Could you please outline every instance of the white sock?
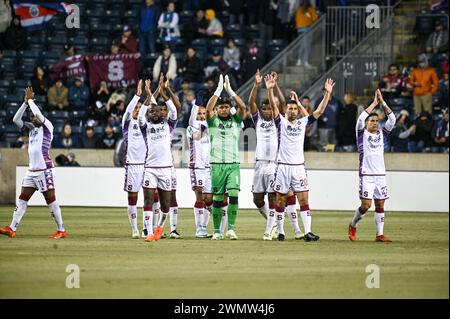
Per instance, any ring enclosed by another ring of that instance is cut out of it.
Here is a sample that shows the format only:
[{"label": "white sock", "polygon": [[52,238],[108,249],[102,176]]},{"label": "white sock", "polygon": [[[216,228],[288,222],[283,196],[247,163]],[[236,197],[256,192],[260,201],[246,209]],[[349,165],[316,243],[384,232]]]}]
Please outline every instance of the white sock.
[{"label": "white sock", "polygon": [[269,210],[268,203],[265,203],[264,206],[263,206],[259,208],[258,209],[261,215],[262,215],[266,220],[269,212]]},{"label": "white sock", "polygon": [[19,199],[17,203],[17,205],[14,211],[13,216],[12,223],[11,221],[10,228],[15,232],[20,222],[26,212],[27,208],[27,201],[25,201],[21,199]]},{"label": "white sock", "polygon": [[153,211],[145,211],[143,212],[145,223],[145,229],[147,229],[147,234],[149,235],[153,235],[153,223],[154,215]]},{"label": "white sock", "polygon": [[281,234],[285,235],[284,224],[284,212],[276,212],[276,222],[278,229],[278,233]]},{"label": "white sock", "polygon": [[297,212],[296,207],[295,205],[288,205],[286,208],[286,214],[287,214],[295,233],[296,234],[301,233],[301,230],[298,223],[298,216]]},{"label": "white sock", "polygon": [[156,213],[156,211],[153,211],[153,216],[154,214],[153,220],[153,224],[152,222],[153,228],[153,230],[158,226],[161,214],[161,212],[159,209]]},{"label": "white sock", "polygon": [[133,232],[137,232],[137,206],[135,205],[128,205],[128,216],[131,227]]},{"label": "white sock", "polygon": [[159,213],[160,209],[160,202],[158,201],[159,202],[154,202],[152,207],[152,211],[156,213],[155,214]]},{"label": "white sock", "polygon": [[51,214],[55,221],[57,226],[57,230],[60,231],[65,231],[60,207],[56,200],[49,204],[48,206],[50,210]]},{"label": "white sock", "polygon": [[311,219],[312,221],[310,210],[306,210],[308,211],[301,211],[301,218],[303,223],[305,234],[308,234],[310,231],[311,233]]},{"label": "white sock", "polygon": [[357,227],[359,222],[364,216],[364,214],[361,214],[359,209],[360,208],[356,209],[355,214],[352,221],[351,225],[356,228]]},{"label": "white sock", "polygon": [[178,206],[174,206],[176,207],[171,207],[169,208],[170,226],[170,231],[172,232],[176,230],[177,229],[178,211]]},{"label": "white sock", "polygon": [[195,222],[196,230],[200,228],[201,225],[203,220],[204,210],[205,209],[201,208],[194,207],[194,218]]},{"label": "white sock", "polygon": [[270,208],[268,215],[267,214],[267,219],[265,233],[267,235],[271,235],[271,233],[276,221],[276,214],[275,210],[271,209]]},{"label": "white sock", "polygon": [[164,228],[167,217],[169,214],[167,211],[166,213],[162,211],[160,213],[159,223],[158,221],[158,226]]},{"label": "white sock", "polygon": [[384,222],[385,214],[384,212],[382,213],[375,212],[374,219],[376,227],[376,235],[378,236],[383,235],[384,231]]},{"label": "white sock", "polygon": [[202,227],[206,229],[208,225],[210,219],[212,207],[212,205],[207,207],[206,207],[203,212],[203,220]]},{"label": "white sock", "polygon": [[224,234],[227,227],[228,220],[227,215],[227,211],[228,205],[224,207],[222,207],[222,217],[220,229],[221,234]]},{"label": "white sock", "polygon": [[145,219],[144,208],[142,210],[142,229],[146,229],[146,223]]}]

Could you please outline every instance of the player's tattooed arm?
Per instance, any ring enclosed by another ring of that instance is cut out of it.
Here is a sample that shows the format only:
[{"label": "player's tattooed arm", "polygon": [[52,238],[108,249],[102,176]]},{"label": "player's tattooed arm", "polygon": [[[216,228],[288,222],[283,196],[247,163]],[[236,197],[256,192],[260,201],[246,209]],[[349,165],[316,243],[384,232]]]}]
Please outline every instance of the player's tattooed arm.
[{"label": "player's tattooed arm", "polygon": [[244,119],[246,114],[246,106],[242,99],[235,93],[231,86],[228,75],[226,75],[225,78],[224,87],[226,90],[228,94],[235,102],[237,106],[236,114],[242,119]]},{"label": "player's tattooed arm", "polygon": [[387,104],[384,99],[380,90],[378,88],[376,91],[376,95],[378,99],[378,101],[382,104],[383,108],[384,111],[388,118],[384,127],[386,130],[390,132],[395,126],[396,122],[396,118],[393,112]]},{"label": "player's tattooed arm", "polygon": [[41,112],[39,108],[35,103],[34,100],[33,101],[35,95],[33,91],[32,87],[29,87],[25,89],[25,97],[30,108],[35,117],[36,116],[38,120],[42,123],[45,121],[45,118]]},{"label": "player's tattooed arm", "polygon": [[278,98],[279,103],[278,107],[281,113],[284,114],[285,114],[286,108],[286,100],[284,95],[278,84],[278,74],[274,71],[272,71],[271,74],[274,77],[275,81],[274,95]]},{"label": "player's tattooed arm", "polygon": [[335,83],[332,79],[328,78],[325,83],[324,90],[323,98],[321,102],[317,108],[313,113],[313,116],[317,119],[323,114],[326,108],[332,93],[333,88],[335,84]]},{"label": "player's tattooed arm", "polygon": [[299,100],[298,96],[296,92],[292,90],[290,93],[290,99],[296,101],[299,111],[302,117],[309,116],[309,114],[307,110],[304,107]]},{"label": "player's tattooed arm", "polygon": [[262,77],[258,68],[257,71],[255,75],[255,79],[251,92],[249,96],[248,103],[250,107],[251,114],[254,114],[258,112],[258,110],[256,102],[256,98],[258,91],[259,86],[262,80]]},{"label": "player's tattooed arm", "polygon": [[219,80],[218,85],[213,95],[209,100],[207,104],[206,119],[209,120],[214,117],[214,108],[216,104],[216,103],[220,96],[224,87],[224,81],[222,73],[219,77]]},{"label": "player's tattooed arm", "polygon": [[266,87],[268,91],[268,95],[269,103],[271,107],[273,114],[273,118],[275,119],[279,117],[279,111],[275,101],[274,88],[276,83],[274,77],[270,74],[266,75],[264,79]]}]

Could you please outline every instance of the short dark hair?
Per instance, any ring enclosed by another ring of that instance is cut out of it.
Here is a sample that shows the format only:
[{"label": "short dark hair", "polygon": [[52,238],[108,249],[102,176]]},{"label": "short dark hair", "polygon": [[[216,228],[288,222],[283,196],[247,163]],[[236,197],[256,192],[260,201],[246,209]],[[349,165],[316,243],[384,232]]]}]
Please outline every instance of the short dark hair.
[{"label": "short dark hair", "polygon": [[365,121],[368,121],[371,117],[375,117],[373,116],[379,117],[379,115],[375,112],[373,112],[369,114]]},{"label": "short dark hair", "polygon": [[286,103],[289,104],[293,104],[297,105],[297,101],[293,100],[290,100]]},{"label": "short dark hair", "polygon": [[393,63],[389,65],[389,69],[392,67],[396,67],[397,70],[399,70],[399,65],[395,63]]},{"label": "short dark hair", "polygon": [[302,99],[306,99],[310,101],[311,100],[309,96],[305,96],[303,97],[302,98]]},{"label": "short dark hair", "polygon": [[231,101],[231,100],[226,97],[219,97],[217,101],[215,106],[224,105],[222,104],[227,104],[231,107],[232,106]]},{"label": "short dark hair", "polygon": [[261,105],[269,105],[270,103],[270,101],[268,99],[264,99],[261,103]]}]

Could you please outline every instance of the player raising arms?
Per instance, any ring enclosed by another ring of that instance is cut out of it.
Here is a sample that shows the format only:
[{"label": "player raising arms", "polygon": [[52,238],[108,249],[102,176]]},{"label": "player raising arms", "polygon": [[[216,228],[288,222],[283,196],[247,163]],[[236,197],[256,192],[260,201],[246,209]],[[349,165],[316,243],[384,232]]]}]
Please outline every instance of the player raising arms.
[{"label": "player raising arms", "polygon": [[[11,225],[0,229],[0,233],[8,236],[12,238],[16,236],[16,230],[27,209],[27,203],[37,189],[45,196],[44,197],[57,226],[57,231],[47,238],[64,238],[68,236],[65,230],[62,218],[61,210],[55,196],[54,174],[53,169],[54,166],[49,154],[50,145],[53,138],[53,126],[49,120],[43,116],[39,108],[34,101],[34,93],[32,87],[25,88],[24,102],[14,116],[13,121],[20,129],[29,131],[29,144],[28,148],[29,160],[29,169],[22,182],[22,187],[18,202],[13,214]],[[30,107],[32,114],[30,117],[31,122],[23,122],[22,118],[28,106]]]},{"label": "player raising arms", "polygon": [[[224,81],[223,75],[220,75],[218,85],[214,94],[208,102],[206,117],[208,126],[211,145],[211,161],[213,200],[213,215],[214,233],[212,239],[214,240],[223,239],[220,231],[220,227],[222,216],[221,208],[224,198],[225,189],[229,195],[229,203],[227,211],[228,219],[228,229],[226,236],[233,240],[238,238],[234,230],[238,207],[238,196],[240,189],[240,170],[239,147],[239,139],[241,128],[241,124],[245,115],[246,107],[241,98],[235,93],[231,87],[228,76],[226,76]],[[231,101],[220,96],[224,88],[237,105],[237,113],[232,116],[230,112],[231,106]],[[217,114],[214,113],[214,108],[217,103]]]},{"label": "player raising arms", "polygon": [[[148,95],[143,107],[141,107],[138,117],[139,125],[142,130],[147,144],[147,152],[143,185],[144,191],[144,212],[148,234],[146,241],[155,241],[160,239],[163,231],[163,227],[168,214],[171,198],[171,180],[172,176],[171,171],[173,164],[171,150],[171,133],[175,126],[177,117],[177,111],[173,102],[164,95],[163,96],[169,111],[167,120],[162,116],[160,106],[152,102],[152,94],[150,90],[150,80],[145,81],[145,87]],[[157,226],[153,233],[153,216],[152,207],[154,194],[157,190],[160,198],[161,208],[161,215]],[[148,112],[148,121],[147,118],[147,110]]]},{"label": "player raising arms", "polygon": [[[383,234],[385,213],[384,215],[384,201],[389,198],[387,187],[385,174],[386,174],[384,159],[384,137],[388,135],[394,127],[396,122],[395,116],[384,100],[380,90],[376,90],[374,100],[358,118],[356,127],[357,143],[359,154],[359,174],[360,178],[359,193],[361,203],[360,207],[356,210],[353,220],[349,226],[348,235],[351,241],[356,241],[356,232],[358,224],[370,207],[374,198],[375,203],[375,213],[374,217],[376,228],[376,241],[381,242],[391,242],[392,240]],[[388,119],[383,129],[379,128],[379,119],[377,114],[373,110],[381,103]]]},{"label": "player raising arms", "polygon": [[144,175],[144,168],[147,151],[147,145],[139,125],[138,116],[142,103],[140,99],[142,92],[142,80],[139,80],[137,88],[136,94],[129,103],[122,119],[122,130],[124,143],[126,152],[125,163],[125,176],[124,189],[128,194],[128,216],[132,230],[132,239],[139,239],[139,234],[137,224],[137,206],[138,193],[142,186]]},{"label": "player raising arms", "polygon": [[[304,223],[305,241],[318,241],[319,237],[311,232],[311,216],[308,199],[309,188],[306,171],[304,164],[304,140],[306,127],[311,124],[322,115],[328,103],[334,84],[333,80],[327,78],[324,88],[324,96],[322,101],[312,115],[298,119],[299,111],[302,107],[299,101],[290,101],[287,105],[286,116],[280,116],[279,134],[280,138],[279,152],[277,158],[277,167],[274,188],[276,192],[276,205],[277,219],[282,220],[284,217],[284,213],[288,191],[291,189],[297,197],[300,204],[302,219]],[[283,241],[286,236],[279,231],[278,240]],[[272,97],[269,102],[274,105],[274,100]]]},{"label": "player raising arms", "polygon": [[208,126],[206,122],[206,106],[196,104],[202,101],[196,99],[193,103],[189,120],[189,124],[187,131],[190,155],[189,170],[190,168],[191,185],[196,197],[196,201],[194,207],[194,217],[196,228],[196,238],[206,238],[210,237],[207,232],[207,227],[210,217],[212,203],[211,182],[210,157],[210,144],[208,134]]}]

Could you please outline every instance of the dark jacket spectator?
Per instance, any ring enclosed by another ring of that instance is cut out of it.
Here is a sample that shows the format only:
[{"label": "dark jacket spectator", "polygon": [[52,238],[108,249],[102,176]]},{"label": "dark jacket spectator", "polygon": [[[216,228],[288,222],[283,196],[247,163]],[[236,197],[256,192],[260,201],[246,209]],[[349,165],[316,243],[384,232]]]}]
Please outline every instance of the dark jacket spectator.
[{"label": "dark jacket spectator", "polygon": [[76,157],[75,153],[71,152],[69,153],[68,153],[67,157],[68,161],[67,166],[80,167],[80,164],[76,161]]},{"label": "dark jacket spectator", "polygon": [[243,61],[243,73],[244,81],[248,80],[249,79],[254,76],[257,70],[262,68],[264,64],[264,60],[260,57],[259,50],[255,42],[252,42],[249,46],[248,50],[244,56]]},{"label": "dark jacket spectator", "polygon": [[415,134],[411,138],[411,152],[420,152],[424,151],[429,152],[431,149],[433,141],[432,138],[433,122],[431,114],[425,111],[423,111],[416,119],[414,122],[416,126],[416,130]]},{"label": "dark jacket spectator", "polygon": [[68,88],[63,85],[62,80],[58,79],[54,85],[49,88],[47,96],[48,100],[48,105],[50,109],[55,110],[67,110],[69,105],[68,96]]},{"label": "dark jacket spectator", "polygon": [[405,87],[405,82],[403,77],[400,73],[399,68],[397,64],[391,64],[387,75],[384,75],[379,83],[379,87],[385,99],[390,99],[395,98],[400,96],[402,91]]},{"label": "dark jacket spectator", "polygon": [[80,78],[76,78],[74,84],[70,86],[68,96],[71,107],[78,110],[85,110],[88,104],[89,100],[89,91],[88,87],[84,85],[82,79]]},{"label": "dark jacket spectator", "polygon": [[126,107],[124,101],[117,101],[108,111],[108,125],[115,126],[120,126],[122,121],[122,117],[125,111]]},{"label": "dark jacket spectator", "polygon": [[[318,128],[333,129],[337,127],[338,122],[338,118],[342,108],[343,107],[341,101],[332,95],[329,100],[328,104],[322,116],[318,120]],[[315,110],[322,100],[324,96],[320,96],[315,103]],[[354,127],[351,128],[354,129]]]},{"label": "dark jacket spectator", "polygon": [[426,51],[429,53],[438,53],[447,52],[448,50],[448,44],[449,36],[448,31],[444,30],[444,27],[441,21],[437,20],[435,26],[435,31],[430,34],[427,40],[426,45]]},{"label": "dark jacket spectator", "polygon": [[195,50],[192,48],[188,48],[187,51],[186,56],[181,66],[178,71],[179,75],[191,82],[201,82],[203,78],[203,72],[202,61],[198,57]]},{"label": "dark jacket spectator", "polygon": [[72,126],[68,123],[66,123],[63,127],[62,131],[60,135],[55,137],[53,141],[53,146],[56,148],[80,148],[80,141],[78,136],[73,134],[72,133]]},{"label": "dark jacket spectator", "polygon": [[341,150],[350,151],[356,151],[356,136],[353,128],[356,128],[356,123],[358,110],[358,106],[354,102],[354,97],[352,93],[347,93],[344,95],[344,99],[345,105],[341,109],[338,115],[337,134],[338,146],[344,148]]},{"label": "dark jacket spectator", "polygon": [[94,128],[89,126],[87,128],[86,126],[85,134],[82,136],[81,141],[81,147],[83,148],[87,148],[91,149],[96,148],[100,148],[101,144],[98,138],[95,134]]},{"label": "dark jacket spectator", "polygon": [[126,24],[123,28],[123,34],[114,41],[114,42],[119,48],[119,53],[137,53],[138,51],[138,43],[136,39],[132,33],[131,27],[127,25]]},{"label": "dark jacket spectator", "polygon": [[112,126],[109,125],[105,127],[104,133],[100,140],[101,144],[101,148],[110,149],[114,149],[117,141],[117,137],[113,130]]},{"label": "dark jacket spectator", "polygon": [[105,104],[107,103],[110,97],[111,93],[105,81],[101,81],[100,84],[99,88],[93,95],[93,100],[92,102],[94,103],[98,101]]},{"label": "dark jacket spectator", "polygon": [[187,44],[191,44],[192,40],[195,39],[201,38],[206,36],[206,28],[207,30],[209,24],[205,17],[205,13],[203,10],[199,9],[196,13],[196,17],[193,21],[189,20],[185,25],[183,31],[183,36],[185,36]]},{"label": "dark jacket spectator", "polygon": [[415,134],[416,126],[411,124],[409,114],[406,110],[401,110],[397,118],[396,125],[391,133],[391,144],[393,152],[411,152],[411,146],[410,144],[411,136]]},{"label": "dark jacket spectator", "polygon": [[46,74],[44,70],[41,66],[39,66],[35,68],[35,69],[33,77],[31,79],[31,83],[33,90],[34,91],[36,95],[47,95],[50,85],[50,81]]},{"label": "dark jacket spectator", "polygon": [[446,108],[443,112],[443,118],[437,122],[434,130],[433,137],[435,143],[435,147],[434,148],[441,152],[446,151],[448,152],[449,142],[449,112]]},{"label": "dark jacket spectator", "polygon": [[140,15],[139,50],[141,54],[152,53],[156,53],[156,38],[157,24],[160,13],[160,9],[154,0],[146,0],[145,5],[140,9]]},{"label": "dark jacket spectator", "polygon": [[26,49],[27,43],[27,33],[25,29],[21,25],[20,16],[16,15],[13,19],[10,26],[6,31],[5,38],[6,47],[13,50],[22,50]]}]

